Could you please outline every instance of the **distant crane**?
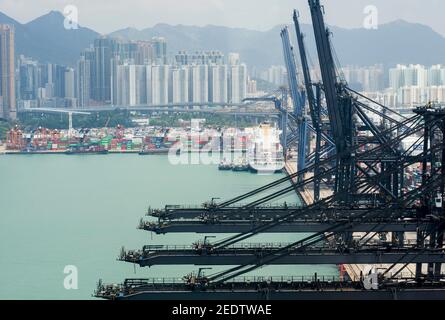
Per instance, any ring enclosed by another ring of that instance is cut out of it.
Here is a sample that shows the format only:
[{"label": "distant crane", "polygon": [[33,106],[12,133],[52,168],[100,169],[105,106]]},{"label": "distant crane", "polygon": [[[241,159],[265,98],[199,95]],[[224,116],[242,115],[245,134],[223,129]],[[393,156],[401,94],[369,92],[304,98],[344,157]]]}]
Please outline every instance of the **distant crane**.
[{"label": "distant crane", "polygon": [[[297,166],[297,171],[303,171],[306,167],[306,157],[307,143],[308,139],[307,134],[308,123],[304,113],[305,105],[305,100],[304,93],[299,91],[298,84],[297,70],[293,48],[290,42],[289,32],[286,26],[281,32],[281,36],[282,40],[284,57],[288,76],[289,87],[294,108],[293,115],[295,116],[297,124],[298,145]],[[299,175],[298,180],[301,181],[304,177]]]},{"label": "distant crane", "polygon": [[73,116],[74,114],[79,115],[88,115],[92,114],[89,112],[79,111],[75,111],[67,109],[63,109],[45,108],[28,108],[27,111],[43,112],[48,113],[64,114],[68,114],[68,134],[71,139],[73,132]]}]

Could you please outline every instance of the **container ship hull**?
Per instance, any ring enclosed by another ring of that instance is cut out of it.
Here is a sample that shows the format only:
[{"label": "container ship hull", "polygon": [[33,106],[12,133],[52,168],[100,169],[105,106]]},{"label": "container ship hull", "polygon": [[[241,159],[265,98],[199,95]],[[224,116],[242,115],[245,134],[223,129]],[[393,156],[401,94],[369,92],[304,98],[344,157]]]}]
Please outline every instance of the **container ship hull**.
[{"label": "container ship hull", "polygon": [[152,155],[162,154],[163,155],[168,154],[170,149],[168,148],[162,148],[158,149],[152,149],[146,150],[139,152],[139,155],[143,156]]},{"label": "container ship hull", "polygon": [[64,153],[67,155],[105,155],[109,153],[108,150],[103,150],[97,151],[87,150],[81,151],[83,150],[69,150]]}]

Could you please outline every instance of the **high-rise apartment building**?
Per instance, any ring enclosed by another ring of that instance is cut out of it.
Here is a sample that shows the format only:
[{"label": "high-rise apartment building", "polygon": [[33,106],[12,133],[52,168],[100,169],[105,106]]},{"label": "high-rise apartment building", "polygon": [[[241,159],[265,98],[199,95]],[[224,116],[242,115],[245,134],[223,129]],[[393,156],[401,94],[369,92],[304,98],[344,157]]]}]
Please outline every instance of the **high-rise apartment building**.
[{"label": "high-rise apartment building", "polygon": [[209,65],[195,65],[190,67],[190,79],[189,83],[190,85],[189,96],[190,102],[204,103],[209,101],[209,80],[208,75]]},{"label": "high-rise apartment building", "polygon": [[64,86],[64,97],[67,98],[71,99],[75,99],[76,95],[75,90],[76,87],[75,82],[75,72],[73,68],[66,68],[64,78],[65,81]]},{"label": "high-rise apartment building", "polygon": [[136,44],[136,50],[134,58],[134,63],[137,65],[147,65],[152,64],[154,57],[154,47],[152,42],[148,41],[137,41]]},{"label": "high-rise apartment building", "polygon": [[171,74],[171,97],[169,100],[173,103],[189,103],[189,66],[182,66],[172,69]]},{"label": "high-rise apartment building", "polygon": [[178,65],[220,65],[224,64],[224,54],[219,51],[198,51],[193,53],[189,53],[185,51],[179,51],[175,56],[175,63]]},{"label": "high-rise apartment building", "polygon": [[166,65],[156,65],[151,67],[151,104],[156,105],[164,105],[169,103],[169,76],[170,66]]},{"label": "high-rise apartment building", "polygon": [[13,26],[0,24],[0,117],[15,120],[17,116],[15,85],[15,54],[14,31]]},{"label": "high-rise apartment building", "polygon": [[245,99],[247,95],[247,68],[245,64],[241,64],[239,65],[233,65],[229,66],[229,73],[228,78],[229,76],[228,87],[228,102],[235,103],[241,103],[243,99]]},{"label": "high-rise apartment building", "polygon": [[38,62],[24,57],[23,55],[18,59],[19,81],[18,98],[21,100],[36,100],[37,98],[38,90],[40,86],[40,71]]},{"label": "high-rise apartment building", "polygon": [[253,96],[257,94],[258,92],[257,85],[257,81],[252,79],[249,79],[248,77],[247,84],[247,93],[249,96]]},{"label": "high-rise apartment building", "polygon": [[424,66],[420,65],[408,65],[410,66],[402,65],[397,65],[396,67],[389,70],[389,83],[390,87],[394,90],[398,90],[403,87],[416,86],[423,87],[427,87],[428,78],[428,74],[427,70]]},{"label": "high-rise apartment building", "polygon": [[229,53],[228,58],[228,62],[229,66],[235,65],[239,65],[240,63],[240,54],[238,53]]},{"label": "high-rise apartment building", "polygon": [[354,89],[359,91],[370,92],[374,92],[379,91],[384,89],[384,67],[381,65],[374,65],[376,66],[363,67],[349,66],[342,68],[342,72],[345,79],[350,87]]},{"label": "high-rise apartment building", "polygon": [[116,51],[118,51],[118,45],[116,41],[112,39],[106,38],[101,38],[94,41],[94,65],[92,66],[95,70],[94,71],[94,76],[92,84],[92,98],[97,101],[104,102],[110,102],[111,100],[112,88],[111,90],[112,68],[112,58],[116,55]]},{"label": "high-rise apartment building", "polygon": [[158,37],[153,37],[151,41],[153,48],[153,63],[159,65],[163,65],[168,63],[167,56],[167,43],[165,39],[166,38]]},{"label": "high-rise apartment building", "polygon": [[80,60],[78,61],[77,66],[77,92],[78,106],[83,108],[90,105],[91,83],[91,78],[90,73],[91,69],[90,60],[87,60],[85,56],[82,56]]},{"label": "high-rise apartment building", "polygon": [[75,70],[72,68],[67,68],[65,69],[64,80],[64,94],[63,98],[65,101],[65,106],[68,107],[77,107],[76,90]]},{"label": "high-rise apartment building", "polygon": [[117,68],[117,104],[120,106],[134,106],[147,104],[147,85],[146,81],[147,77],[147,70],[151,66],[139,65],[118,65]]},{"label": "high-rise apartment building", "polygon": [[228,69],[227,65],[213,65],[209,67],[209,94],[208,96],[209,102],[218,103],[226,103],[228,99]]},{"label": "high-rise apartment building", "polygon": [[287,74],[286,70],[284,66],[272,66],[268,68],[268,69],[261,73],[260,78],[263,80],[271,83],[278,87],[281,86],[286,85],[288,80],[287,79]]}]

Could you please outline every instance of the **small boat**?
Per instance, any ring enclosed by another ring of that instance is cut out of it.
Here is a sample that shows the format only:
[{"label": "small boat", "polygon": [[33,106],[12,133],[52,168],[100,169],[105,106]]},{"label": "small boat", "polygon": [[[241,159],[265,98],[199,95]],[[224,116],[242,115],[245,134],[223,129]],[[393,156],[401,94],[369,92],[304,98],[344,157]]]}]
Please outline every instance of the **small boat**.
[{"label": "small boat", "polygon": [[249,171],[249,166],[246,160],[238,160],[233,166],[232,170],[235,172],[244,172]]},{"label": "small boat", "polygon": [[232,163],[228,162],[224,160],[224,161],[221,162],[218,168],[220,169],[218,170],[224,171],[228,171],[232,170],[233,166]]}]

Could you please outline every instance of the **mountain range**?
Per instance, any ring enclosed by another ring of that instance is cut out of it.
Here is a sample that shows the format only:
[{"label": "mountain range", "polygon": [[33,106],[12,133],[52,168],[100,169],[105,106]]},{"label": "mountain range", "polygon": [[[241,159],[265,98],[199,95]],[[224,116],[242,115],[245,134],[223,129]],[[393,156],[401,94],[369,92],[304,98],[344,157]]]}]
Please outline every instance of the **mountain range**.
[{"label": "mountain range", "polygon": [[15,37],[16,55],[23,55],[34,58],[41,62],[49,62],[73,66],[79,58],[80,52],[91,45],[94,39],[100,36],[98,33],[88,28],[80,27],[78,29],[68,30],[64,28],[64,17],[62,13],[57,11],[52,11],[47,14],[40,17],[26,24],[22,24],[15,20],[0,12],[0,24],[12,24],[15,28]]},{"label": "mountain range", "polygon": [[[400,63],[418,63],[428,65],[445,63],[445,38],[427,26],[400,20],[391,23],[380,25],[377,30],[355,29],[346,29],[333,26],[329,28],[333,34],[332,41],[341,65],[353,65],[364,66],[376,64],[382,64],[388,67]],[[152,27],[141,30],[127,28],[113,32],[109,36],[130,40],[148,40],[155,36],[166,37],[168,44],[168,52],[172,54],[180,50],[194,51],[199,50],[219,50],[226,54],[230,52],[239,52],[243,60],[250,66],[261,68],[283,64],[280,25],[267,31],[260,31],[209,25],[203,27],[179,25],[158,24]],[[63,23],[64,17],[60,12],[52,11],[24,25],[0,12],[0,23],[14,24],[16,33],[16,52],[43,62],[50,62],[74,66],[81,51],[88,47],[100,34],[83,26],[73,30],[66,30]],[[310,59],[315,63],[317,59],[312,27],[304,23],[301,28],[305,34]],[[296,44],[294,28],[290,25],[293,44]]]}]

